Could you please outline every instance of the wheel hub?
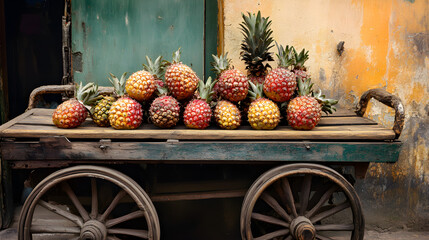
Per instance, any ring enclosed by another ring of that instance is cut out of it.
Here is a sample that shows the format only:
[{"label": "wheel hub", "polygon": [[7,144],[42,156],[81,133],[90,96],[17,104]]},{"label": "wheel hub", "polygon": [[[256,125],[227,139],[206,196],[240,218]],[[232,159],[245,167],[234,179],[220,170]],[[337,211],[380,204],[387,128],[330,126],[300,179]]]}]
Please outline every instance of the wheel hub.
[{"label": "wheel hub", "polygon": [[314,226],[309,219],[303,216],[299,216],[293,220],[290,225],[290,231],[294,239],[301,240],[314,240],[316,235],[316,231]]},{"label": "wheel hub", "polygon": [[82,227],[80,235],[80,239],[85,240],[105,240],[107,235],[107,230],[104,224],[99,221],[95,220],[90,220],[86,222],[85,222],[83,227]]}]

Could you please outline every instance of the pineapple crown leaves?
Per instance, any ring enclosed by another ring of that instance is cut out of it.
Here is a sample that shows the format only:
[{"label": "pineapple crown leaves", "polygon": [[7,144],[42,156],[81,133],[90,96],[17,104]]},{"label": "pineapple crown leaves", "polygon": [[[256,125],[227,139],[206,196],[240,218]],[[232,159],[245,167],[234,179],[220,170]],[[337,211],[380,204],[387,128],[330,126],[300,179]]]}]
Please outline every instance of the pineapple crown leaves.
[{"label": "pineapple crown leaves", "polygon": [[307,51],[304,49],[303,48],[299,54],[298,53],[293,47],[294,62],[293,65],[294,65],[294,69],[299,69],[304,70],[306,69],[304,65],[305,62],[309,59],[309,55],[308,52],[310,51]]},{"label": "pineapple crown leaves", "polygon": [[249,84],[251,88],[248,93],[249,94],[249,98],[253,100],[264,97],[263,86],[263,84],[256,84],[251,81],[249,81]]},{"label": "pineapple crown leaves", "polygon": [[278,66],[281,67],[285,68],[289,68],[289,66],[292,66],[295,62],[294,54],[294,50],[293,46],[286,45],[286,49],[285,47],[284,49],[282,45],[278,45],[276,41],[275,43],[278,50],[278,54],[276,54],[279,61],[279,62]]},{"label": "pineapple crown leaves", "polygon": [[89,83],[83,86],[83,82],[80,82],[80,84],[76,86],[75,98],[84,105],[88,108],[91,106],[95,105],[95,104],[98,100],[102,98],[102,97],[99,93],[98,89],[98,85],[93,83]]},{"label": "pineapple crown leaves", "polygon": [[111,73],[109,73],[111,77],[112,78],[108,78],[111,83],[113,86],[115,90],[116,95],[119,96],[124,96],[126,93],[125,87],[126,83],[126,78],[127,72],[124,72],[122,75],[120,80],[114,75]]},{"label": "pineapple crown leaves", "polygon": [[154,62],[147,56],[146,57],[147,64],[142,64],[144,70],[148,71],[151,74],[157,79],[162,79],[165,73],[165,69],[168,62],[167,61],[162,59],[163,58],[162,56],[158,56]]},{"label": "pineapple crown leaves", "polygon": [[297,81],[298,87],[298,92],[299,96],[308,96],[313,97],[320,103],[322,107],[322,111],[328,114],[328,113],[332,114],[336,109],[333,105],[337,104],[339,100],[331,99],[327,99],[320,89],[317,93],[313,92],[312,88],[314,84],[312,83],[310,78],[309,78],[302,81]]},{"label": "pineapple crown leaves", "polygon": [[217,80],[214,81],[213,82],[211,77],[210,76],[204,84],[204,80],[200,80],[198,86],[198,91],[200,99],[204,99],[207,103],[210,103],[212,99],[212,96],[214,93],[213,89],[215,84],[217,83]]},{"label": "pineapple crown leaves", "polygon": [[212,56],[214,60],[211,64],[213,67],[213,72],[218,76],[224,71],[230,69],[231,67],[231,62],[232,60],[227,57],[228,52],[223,55],[217,56],[212,54]]},{"label": "pineapple crown leaves", "polygon": [[267,63],[263,64],[264,61],[273,61],[272,53],[268,51],[275,45],[272,44],[274,40],[271,36],[273,32],[270,28],[272,21],[267,18],[262,17],[260,11],[258,11],[257,15],[248,12],[248,15],[242,14],[243,21],[240,25],[244,39],[241,45],[241,51],[240,53],[241,57],[245,62],[247,66],[246,67],[252,75],[257,75],[257,73],[266,72],[264,71],[271,66]]},{"label": "pineapple crown leaves", "polygon": [[179,47],[179,49],[173,53],[172,57],[173,59],[173,63],[178,63],[180,62],[181,52],[181,47]]}]

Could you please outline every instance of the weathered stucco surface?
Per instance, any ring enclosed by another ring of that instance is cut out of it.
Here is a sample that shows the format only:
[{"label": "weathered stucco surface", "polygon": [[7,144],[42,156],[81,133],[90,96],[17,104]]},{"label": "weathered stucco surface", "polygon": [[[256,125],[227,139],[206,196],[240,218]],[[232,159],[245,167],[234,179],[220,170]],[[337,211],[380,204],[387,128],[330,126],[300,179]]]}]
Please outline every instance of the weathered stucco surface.
[{"label": "weathered stucco surface", "polygon": [[[387,0],[383,1],[361,0],[251,0],[244,1],[234,0],[224,0],[224,48],[232,59],[236,68],[244,70],[244,65],[239,59],[240,45],[242,37],[238,24],[242,21],[241,13],[261,11],[263,16],[270,17],[275,40],[283,45],[293,45],[299,50],[303,48],[309,49],[310,57],[307,65],[314,81],[329,96],[338,98],[342,106],[350,108],[354,107],[362,93],[371,88],[382,87],[401,98],[406,108],[406,118],[405,127],[400,139],[404,143],[398,164],[371,164],[365,179],[358,182],[356,186],[366,211],[368,226],[386,228],[402,226],[429,229],[429,69],[429,0]],[[390,128],[394,120],[393,111],[372,100],[367,116]],[[336,50],[336,45],[341,41],[345,41],[345,50],[340,57]]]}]

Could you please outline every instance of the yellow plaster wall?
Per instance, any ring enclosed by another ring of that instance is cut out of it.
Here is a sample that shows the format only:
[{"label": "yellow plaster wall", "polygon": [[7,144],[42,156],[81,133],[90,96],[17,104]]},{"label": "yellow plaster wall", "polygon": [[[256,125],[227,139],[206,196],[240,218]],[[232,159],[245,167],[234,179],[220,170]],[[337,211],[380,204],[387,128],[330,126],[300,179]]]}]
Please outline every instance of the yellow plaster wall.
[{"label": "yellow plaster wall", "polygon": [[[372,194],[375,199],[395,198],[398,204],[407,204],[410,209],[416,211],[416,206],[422,207],[429,217],[429,60],[429,0],[252,0],[224,0],[224,50],[228,52],[236,68],[244,71],[244,64],[239,60],[240,45],[242,37],[238,24],[242,22],[241,12],[257,12],[259,9],[264,17],[269,16],[272,21],[272,27],[274,39],[283,45],[293,45],[299,50],[303,48],[309,49],[310,57],[307,65],[314,81],[328,95],[339,99],[342,106],[352,108],[363,92],[371,88],[382,87],[400,97],[404,102],[406,113],[406,123],[401,139],[404,143],[399,162],[393,165],[379,164],[371,164],[367,177],[372,184],[390,184],[382,179],[386,178],[399,186],[391,189],[384,187],[379,190],[374,186]],[[368,116],[391,128],[393,121],[393,111],[372,100]],[[341,41],[345,41],[345,52],[339,57],[335,46]],[[398,193],[403,197],[398,199]],[[409,182],[418,183],[413,185]]]}]

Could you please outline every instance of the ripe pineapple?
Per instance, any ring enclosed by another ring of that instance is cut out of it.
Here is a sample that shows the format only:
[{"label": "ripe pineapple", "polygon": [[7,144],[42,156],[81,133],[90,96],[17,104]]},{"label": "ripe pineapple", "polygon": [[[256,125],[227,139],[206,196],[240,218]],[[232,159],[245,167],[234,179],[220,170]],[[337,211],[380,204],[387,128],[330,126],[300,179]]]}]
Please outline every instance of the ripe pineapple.
[{"label": "ripe pineapple", "polygon": [[218,125],[220,127],[224,129],[228,129],[230,130],[235,129],[239,127],[241,123],[241,114],[237,106],[230,102],[231,101],[222,100],[218,102],[214,111],[215,118]]},{"label": "ripe pineapple", "polygon": [[302,130],[311,130],[319,123],[321,116],[322,111],[326,113],[326,114],[331,113],[337,109],[332,106],[338,103],[338,101],[333,99],[326,99],[324,95],[322,95],[320,90],[316,94],[312,90],[313,85],[310,78],[308,78],[304,81],[298,81],[298,92],[299,96],[291,100],[288,106],[287,111],[287,119],[290,126],[295,129]]},{"label": "ripe pineapple", "polygon": [[276,128],[280,121],[280,111],[277,104],[266,98],[263,98],[262,84],[255,85],[251,82],[249,82],[252,89],[249,94],[253,100],[249,107],[248,112],[248,120],[253,129],[261,129],[270,130]]},{"label": "ripe pineapple", "polygon": [[151,105],[149,110],[150,118],[154,125],[161,128],[169,128],[174,127],[179,120],[180,110],[180,106],[178,101],[171,96],[162,96],[155,99]]},{"label": "ripe pineapple", "polygon": [[111,74],[112,79],[109,79],[113,85],[115,89],[116,93],[119,97],[112,105],[109,111],[109,121],[111,126],[116,129],[133,129],[137,128],[141,125],[143,116],[142,106],[135,100],[125,95],[125,86],[126,82],[125,79],[126,73],[124,73],[119,81],[115,75]]},{"label": "ripe pineapple", "polygon": [[153,63],[147,55],[146,58],[148,65],[143,64],[144,70],[138,71],[134,73],[130,76],[126,82],[126,91],[129,96],[139,101],[145,101],[150,99],[153,95],[156,89],[156,82],[161,75],[165,67],[165,63],[162,59],[162,56],[159,56]]},{"label": "ripe pineapple", "polygon": [[180,49],[173,54],[173,63],[167,67],[165,74],[165,80],[168,87],[174,97],[178,100],[183,100],[188,98],[192,96],[197,88],[199,80],[196,74],[191,68],[184,64],[180,62]]},{"label": "ripe pineapple", "polygon": [[108,120],[109,112],[111,106],[116,99],[114,96],[109,95],[105,95],[101,97],[103,98],[99,100],[98,100],[95,106],[90,110],[92,117],[93,121],[99,126],[102,127],[106,127],[110,126],[109,119]]},{"label": "ripe pineapple", "polygon": [[211,96],[213,93],[213,88],[217,81],[212,82],[211,76],[209,77],[205,84],[201,79],[198,87],[199,99],[195,99],[188,103],[184,111],[183,118],[185,125],[189,128],[204,129],[208,127],[210,123],[212,112],[209,104],[211,101]]},{"label": "ripe pineapple", "polygon": [[294,61],[293,54],[293,47],[286,46],[285,50],[282,45],[278,46],[276,42],[276,44],[278,51],[277,58],[278,56],[279,62],[278,67],[274,69],[267,75],[265,80],[263,89],[266,96],[272,100],[278,102],[284,102],[290,100],[294,93],[296,88],[296,79],[295,74],[288,69]]},{"label": "ripe pineapple", "polygon": [[269,64],[265,61],[273,61],[272,53],[268,51],[273,47],[273,39],[271,36],[273,32],[270,28],[271,24],[268,16],[267,18],[261,17],[260,11],[258,11],[257,15],[248,13],[248,16],[242,14],[243,19],[244,21],[240,24],[244,39],[241,45],[241,59],[245,62],[248,72],[248,76],[251,81],[256,84],[257,83],[261,84],[265,81],[265,77],[268,72],[267,68],[271,68]]},{"label": "ripe pineapple", "polygon": [[248,82],[248,78],[239,70],[231,68],[230,64],[231,60],[227,58],[227,53],[218,57],[214,55],[212,55],[215,61],[211,63],[214,68],[214,71],[218,77],[218,81],[215,88],[215,92],[219,94],[223,98],[233,102],[237,102],[242,100],[246,98],[248,91],[249,86]]},{"label": "ripe pineapple", "polygon": [[88,114],[88,110],[85,105],[92,105],[98,98],[98,86],[93,83],[89,83],[83,86],[81,82],[78,86],[76,84],[75,97],[64,102],[57,107],[52,116],[53,123],[60,128],[75,128],[81,125],[86,119]]},{"label": "ripe pineapple", "polygon": [[300,79],[303,81],[304,81],[308,78],[310,78],[310,76],[307,72],[307,70],[304,64],[308,59],[309,58],[308,51],[305,51],[305,49],[301,49],[303,50],[298,54],[295,49],[296,48],[293,48],[294,60],[294,64],[293,62],[294,68],[293,70],[296,76],[297,80]]}]

